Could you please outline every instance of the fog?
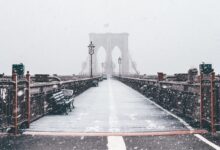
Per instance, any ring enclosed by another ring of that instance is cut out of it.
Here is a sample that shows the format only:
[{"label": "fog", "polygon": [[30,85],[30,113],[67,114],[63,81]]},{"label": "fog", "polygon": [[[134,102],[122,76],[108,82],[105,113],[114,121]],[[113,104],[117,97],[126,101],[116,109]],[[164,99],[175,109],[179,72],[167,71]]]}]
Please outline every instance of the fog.
[{"label": "fog", "polygon": [[11,64],[23,62],[31,74],[37,73],[78,74],[82,66],[82,62],[86,60],[88,53],[89,33],[104,33],[108,32],[117,33],[125,32],[129,33],[129,48],[132,58],[137,64],[138,70],[143,74],[155,74],[160,71],[170,74],[181,72],[185,72],[192,67],[197,67],[202,62],[212,63],[217,73],[220,72],[220,0],[76,0],[7,0],[0,0],[0,73],[11,74]]}]

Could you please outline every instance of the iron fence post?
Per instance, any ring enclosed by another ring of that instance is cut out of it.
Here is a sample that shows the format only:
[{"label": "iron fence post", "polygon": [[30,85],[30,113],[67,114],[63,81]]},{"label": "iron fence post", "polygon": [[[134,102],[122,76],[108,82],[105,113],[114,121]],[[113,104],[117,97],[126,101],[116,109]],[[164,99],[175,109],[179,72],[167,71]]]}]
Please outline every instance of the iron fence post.
[{"label": "iron fence post", "polygon": [[17,115],[18,107],[17,109],[18,105],[17,107],[18,103],[18,86],[17,75],[13,70],[12,79],[15,83],[14,86],[14,92],[13,107],[13,111],[14,125],[14,134],[16,135],[18,132],[18,119],[17,121],[18,117],[17,119],[18,113]]},{"label": "iron fence post", "polygon": [[213,71],[211,74],[211,131],[213,135],[216,131],[215,126],[215,101],[214,94],[214,90],[215,86],[214,88],[215,84],[214,86],[215,82],[214,84],[215,77],[215,73]]},{"label": "iron fence post", "polygon": [[204,100],[203,85],[203,74],[201,71],[200,76],[200,128],[204,127],[203,126],[203,122],[204,112]]},{"label": "iron fence post", "polygon": [[31,115],[30,104],[30,75],[29,71],[27,71],[26,78],[27,82],[28,80],[27,85],[27,89],[26,93],[27,101],[27,128],[31,127],[30,126]]}]

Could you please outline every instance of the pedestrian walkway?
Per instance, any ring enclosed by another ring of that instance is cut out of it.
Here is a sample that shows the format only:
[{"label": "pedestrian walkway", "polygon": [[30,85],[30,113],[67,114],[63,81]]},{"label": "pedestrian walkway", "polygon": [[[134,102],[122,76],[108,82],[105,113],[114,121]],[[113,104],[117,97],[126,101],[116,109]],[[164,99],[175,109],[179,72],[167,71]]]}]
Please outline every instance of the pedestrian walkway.
[{"label": "pedestrian walkway", "polygon": [[136,91],[116,80],[110,79],[104,81],[100,83],[98,87],[91,88],[77,97],[76,96],[74,104],[76,108],[71,112],[67,115],[49,115],[42,118],[32,123],[28,131],[58,131],[81,132],[134,132],[165,131],[184,130],[188,129],[178,120],[166,112],[162,110],[153,104],[145,97]]},{"label": "pedestrian walkway", "polygon": [[[29,129],[25,131],[23,136],[17,137],[6,137],[0,138],[3,142],[1,149],[12,149],[14,148],[19,150],[34,149],[51,149],[55,150],[61,149],[86,150],[90,149],[99,150],[209,150],[220,149],[220,148],[203,137],[198,133],[204,133],[204,130],[194,130],[182,120],[178,118],[154,103],[136,91],[116,80],[109,79],[99,83],[98,87],[91,88],[75,98],[75,109],[67,115],[48,115],[32,123]],[[11,145],[10,141],[15,141]]]}]

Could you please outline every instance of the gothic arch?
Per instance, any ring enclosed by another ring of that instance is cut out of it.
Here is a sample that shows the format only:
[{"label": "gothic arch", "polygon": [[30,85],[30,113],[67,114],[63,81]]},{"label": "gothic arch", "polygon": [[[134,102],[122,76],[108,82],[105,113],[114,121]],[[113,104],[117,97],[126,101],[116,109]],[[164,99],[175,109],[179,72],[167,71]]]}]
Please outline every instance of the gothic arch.
[{"label": "gothic arch", "polygon": [[103,71],[104,74],[106,71],[104,66],[106,65],[104,64],[102,69],[102,63],[105,63],[105,60],[107,60],[107,54],[106,49],[102,46],[100,46],[100,47],[96,49],[96,61],[97,65],[96,68],[97,70],[96,71],[100,73]]}]

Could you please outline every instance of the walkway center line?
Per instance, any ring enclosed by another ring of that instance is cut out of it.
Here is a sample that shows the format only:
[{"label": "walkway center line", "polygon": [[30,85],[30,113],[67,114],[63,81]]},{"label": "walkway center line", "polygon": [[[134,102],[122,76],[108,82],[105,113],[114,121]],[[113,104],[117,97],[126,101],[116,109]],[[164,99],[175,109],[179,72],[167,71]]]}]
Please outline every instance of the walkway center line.
[{"label": "walkway center line", "polygon": [[[115,100],[113,94],[112,88],[111,79],[108,79],[109,98],[109,105],[110,109],[109,120],[109,130],[112,132],[119,132],[120,130],[119,126],[118,125],[117,111],[115,107]],[[111,150],[126,150],[125,142],[124,141],[122,136],[108,136],[108,149]]]},{"label": "walkway center line", "polygon": [[112,132],[120,132],[119,123],[118,125],[117,111],[115,107],[115,101],[112,88],[111,79],[108,79],[108,89],[109,93],[108,91],[109,97],[109,107],[110,111],[109,118],[109,131]]}]

